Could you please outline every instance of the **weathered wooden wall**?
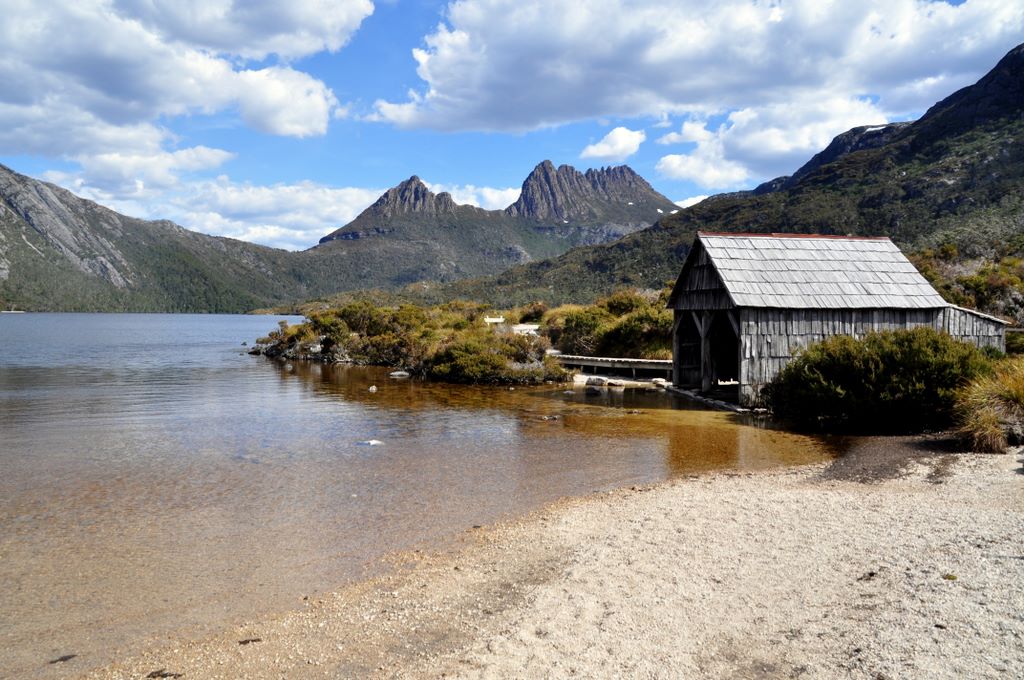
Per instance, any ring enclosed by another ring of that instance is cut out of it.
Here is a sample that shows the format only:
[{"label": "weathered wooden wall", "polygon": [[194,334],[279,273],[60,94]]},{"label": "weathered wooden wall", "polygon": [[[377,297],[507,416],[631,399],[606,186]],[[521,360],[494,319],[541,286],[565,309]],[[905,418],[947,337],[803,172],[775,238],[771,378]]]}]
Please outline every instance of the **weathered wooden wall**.
[{"label": "weathered wooden wall", "polygon": [[746,405],[754,403],[761,389],[776,376],[791,359],[796,351],[834,335],[848,335],[859,338],[873,331],[904,329],[925,326],[949,333],[954,338],[985,347],[1005,348],[1005,327],[998,322],[977,314],[951,307],[942,309],[909,310],[889,309],[865,310],[789,309],[749,308],[740,310],[741,341],[740,372],[740,402]]},{"label": "weathered wooden wall", "polygon": [[938,329],[946,332],[956,339],[974,343],[980,347],[993,347],[1001,351],[1005,351],[1005,325],[986,316],[956,307],[950,307],[943,310],[941,324]]},{"label": "weathered wooden wall", "polygon": [[706,250],[698,242],[687,263],[687,267],[682,273],[674,289],[672,305],[675,309],[692,310],[720,310],[734,307],[724,284]]}]

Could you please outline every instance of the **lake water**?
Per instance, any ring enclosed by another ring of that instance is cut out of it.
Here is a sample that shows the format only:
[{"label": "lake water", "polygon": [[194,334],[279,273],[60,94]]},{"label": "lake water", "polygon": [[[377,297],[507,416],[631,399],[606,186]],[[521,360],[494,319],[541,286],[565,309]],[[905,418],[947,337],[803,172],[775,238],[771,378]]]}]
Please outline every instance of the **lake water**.
[{"label": "lake water", "polygon": [[[296,607],[303,595],[329,590],[381,568],[382,556],[415,546],[436,546],[467,528],[522,514],[559,498],[721,468],[755,469],[822,460],[829,452],[815,439],[740,424],[732,414],[697,409],[689,402],[660,393],[612,392],[595,397],[560,386],[524,389],[462,387],[391,379],[384,369],[278,363],[245,354],[243,346],[274,328],[278,317],[194,315],[1,314],[0,331],[0,677],[46,677],[79,673],[135,649],[148,639],[197,634],[272,611]],[[60,665],[47,662],[72,653],[76,657]]]}]

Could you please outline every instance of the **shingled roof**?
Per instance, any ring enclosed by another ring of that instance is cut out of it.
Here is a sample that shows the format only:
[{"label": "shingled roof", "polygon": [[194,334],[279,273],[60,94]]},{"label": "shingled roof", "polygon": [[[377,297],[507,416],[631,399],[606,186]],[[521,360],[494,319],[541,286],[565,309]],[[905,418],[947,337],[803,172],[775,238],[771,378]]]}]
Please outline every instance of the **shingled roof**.
[{"label": "shingled roof", "polygon": [[782,234],[729,234],[698,232],[698,242],[707,252],[731,299],[737,307],[757,307],[815,309],[854,309],[877,308],[904,309],[940,308],[950,306],[935,290],[889,238],[844,237]]}]

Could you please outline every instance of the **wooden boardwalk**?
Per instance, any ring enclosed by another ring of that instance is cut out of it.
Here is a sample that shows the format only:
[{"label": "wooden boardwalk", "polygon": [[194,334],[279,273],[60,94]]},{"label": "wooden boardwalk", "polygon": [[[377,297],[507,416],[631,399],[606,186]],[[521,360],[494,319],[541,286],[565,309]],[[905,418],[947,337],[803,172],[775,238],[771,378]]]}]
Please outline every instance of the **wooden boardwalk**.
[{"label": "wooden boardwalk", "polygon": [[578,368],[586,372],[587,368],[591,368],[593,373],[597,373],[600,369],[620,371],[628,371],[633,377],[637,377],[637,371],[642,371],[646,374],[653,372],[671,381],[672,375],[672,360],[659,360],[624,358],[600,357],[562,354],[554,356],[564,368]]}]

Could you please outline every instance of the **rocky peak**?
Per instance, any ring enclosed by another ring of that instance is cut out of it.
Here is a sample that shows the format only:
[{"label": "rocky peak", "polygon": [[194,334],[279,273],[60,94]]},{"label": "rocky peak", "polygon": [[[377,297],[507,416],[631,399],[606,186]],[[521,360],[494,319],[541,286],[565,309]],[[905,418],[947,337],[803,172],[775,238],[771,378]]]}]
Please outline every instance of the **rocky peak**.
[{"label": "rocky peak", "polygon": [[653,201],[659,205],[668,201],[655,192],[652,187],[628,166],[621,166],[587,170],[585,174],[568,165],[562,165],[557,168],[548,159],[536,166],[524,182],[519,199],[506,210],[507,214],[541,220],[568,220],[593,215],[596,204],[608,202],[627,204]]},{"label": "rocky peak", "polygon": [[370,210],[387,217],[399,214],[417,213],[434,215],[453,212],[456,205],[450,194],[446,192],[435,194],[429,190],[419,177],[414,175],[407,180],[387,191],[371,206]]}]

